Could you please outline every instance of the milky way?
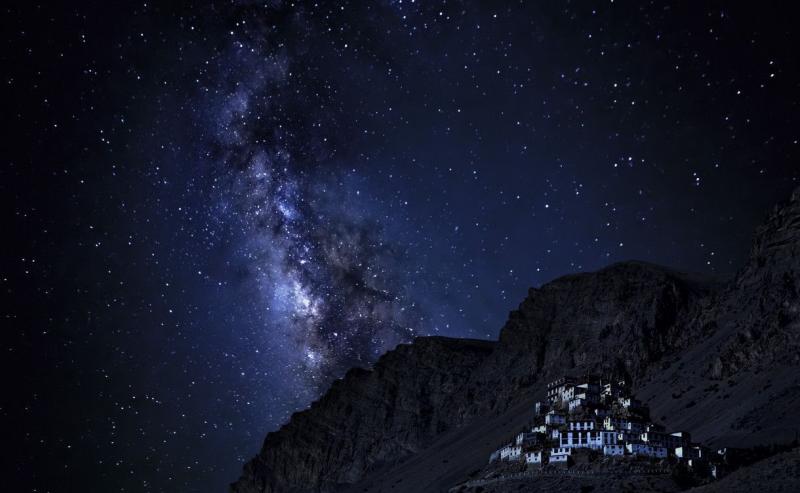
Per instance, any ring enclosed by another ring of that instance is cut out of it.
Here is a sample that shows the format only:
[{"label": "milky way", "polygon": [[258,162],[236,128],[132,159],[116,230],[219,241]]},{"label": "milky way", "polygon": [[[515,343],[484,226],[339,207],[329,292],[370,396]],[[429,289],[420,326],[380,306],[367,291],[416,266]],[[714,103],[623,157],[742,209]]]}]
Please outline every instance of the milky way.
[{"label": "milky way", "polygon": [[[234,41],[231,47],[219,57],[212,81],[213,95],[205,87],[197,96],[206,107],[204,116],[211,125],[209,147],[214,166],[222,172],[217,221],[234,222],[242,231],[233,259],[244,272],[243,282],[258,294],[255,300],[263,323],[263,339],[255,341],[280,356],[271,363],[284,366],[272,370],[293,380],[286,385],[303,401],[314,397],[333,379],[351,367],[369,365],[381,353],[413,338],[420,315],[404,290],[402,245],[387,243],[377,217],[349,186],[345,163],[334,160],[335,149],[347,135],[341,128],[330,129],[343,115],[326,110],[326,98],[308,98],[317,91],[338,92],[335,86],[303,80],[302,67],[297,68],[295,51],[306,51],[308,40],[291,28],[293,48],[277,42],[263,26]],[[303,108],[289,120],[282,117],[292,105]]]}]

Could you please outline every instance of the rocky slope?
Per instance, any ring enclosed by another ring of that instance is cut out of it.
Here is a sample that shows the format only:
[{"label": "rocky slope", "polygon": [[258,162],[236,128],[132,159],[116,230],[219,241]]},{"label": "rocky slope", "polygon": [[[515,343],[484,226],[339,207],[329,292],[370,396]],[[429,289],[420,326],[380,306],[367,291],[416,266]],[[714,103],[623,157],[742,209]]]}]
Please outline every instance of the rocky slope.
[{"label": "rocky slope", "polygon": [[467,416],[464,412],[472,395],[467,385],[471,374],[493,351],[495,344],[487,341],[465,340],[441,338],[421,338],[411,345],[401,345],[381,358],[372,370],[351,369],[343,380],[336,381],[327,393],[308,410],[294,414],[288,424],[279,431],[268,435],[261,454],[246,465],[243,477],[233,486],[233,491],[306,491],[359,480],[368,469],[412,455],[425,447],[431,439],[450,428],[464,423]]},{"label": "rocky slope", "polygon": [[796,449],[761,460],[749,467],[740,469],[723,478],[719,481],[690,490],[690,493],[750,493],[756,491],[760,493],[793,493],[798,491],[800,479],[800,449]]},{"label": "rocky slope", "polygon": [[683,350],[659,361],[663,371],[651,373],[639,382],[639,395],[647,399],[656,417],[662,417],[669,427],[692,430],[695,437],[717,445],[746,446],[794,438],[800,426],[800,327],[798,320],[800,311],[800,189],[787,202],[775,208],[756,233],[748,262],[733,280],[705,300],[707,308],[691,317],[687,330],[693,339]]},{"label": "rocky slope", "polygon": [[723,285],[640,262],[618,263],[600,271],[566,276],[531,291],[519,308],[511,313],[497,343],[423,337],[384,355],[371,370],[352,370],[308,410],[297,414],[279,431],[269,434],[259,455],[246,465],[242,476],[230,489],[236,493],[310,491],[443,491],[482,466],[492,447],[528,422],[531,402],[543,396],[545,382],[564,373],[612,369],[630,374],[638,394],[649,402],[655,418],[671,428],[687,429],[709,444],[740,445],[794,438],[794,430],[800,428],[800,339],[798,287],[800,280],[800,191],[776,209],[757,232],[749,260],[734,280]]}]

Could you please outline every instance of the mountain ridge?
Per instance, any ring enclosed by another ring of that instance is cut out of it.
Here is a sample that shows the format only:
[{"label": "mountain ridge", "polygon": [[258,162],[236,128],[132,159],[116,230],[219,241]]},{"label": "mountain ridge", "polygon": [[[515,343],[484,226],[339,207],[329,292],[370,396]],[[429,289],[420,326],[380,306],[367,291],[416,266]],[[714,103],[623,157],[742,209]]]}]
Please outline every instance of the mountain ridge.
[{"label": "mountain ridge", "polygon": [[[482,454],[452,450],[444,443],[448,436],[452,444],[489,422],[498,424],[472,440],[489,441],[503,430],[524,425],[524,405],[543,393],[545,382],[566,372],[616,371],[628,374],[657,417],[674,429],[688,429],[700,440],[712,445],[761,443],[800,427],[800,385],[798,378],[800,338],[800,189],[785,202],[776,206],[756,232],[748,261],[732,279],[723,282],[645,262],[618,262],[598,271],[568,274],[529,291],[527,297],[511,312],[496,341],[464,340],[435,337],[419,338],[384,354],[371,369],[352,369],[305,412],[295,413],[286,425],[267,436],[260,453],[246,465],[242,477],[231,486],[231,493],[280,492],[379,491],[399,480],[407,489],[414,474],[424,481],[426,491],[442,491],[453,485],[453,479],[486,462]],[[407,465],[422,456],[430,459],[415,470]],[[450,454],[452,460],[435,455],[436,446]],[[470,457],[457,465],[459,452]]]}]

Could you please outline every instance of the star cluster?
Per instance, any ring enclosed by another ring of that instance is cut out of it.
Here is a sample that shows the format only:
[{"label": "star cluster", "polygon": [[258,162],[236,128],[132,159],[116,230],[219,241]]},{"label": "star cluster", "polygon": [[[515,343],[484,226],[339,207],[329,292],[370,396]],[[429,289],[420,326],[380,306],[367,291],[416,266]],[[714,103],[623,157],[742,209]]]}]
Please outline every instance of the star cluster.
[{"label": "star cluster", "polygon": [[798,148],[798,36],[784,7],[660,2],[498,2],[397,0],[353,2],[214,1],[198,3],[122,2],[4,5],[4,114],[8,129],[0,187],[7,201],[3,273],[4,359],[18,374],[18,388],[0,407],[5,422],[18,424],[20,448],[10,465],[23,490],[194,491],[223,490],[264,439],[352,366],[368,367],[385,351],[420,334],[494,339],[507,315],[532,287],[558,276],[634,258],[719,277],[731,275],[746,255],[750,234],[772,204],[796,187]]}]

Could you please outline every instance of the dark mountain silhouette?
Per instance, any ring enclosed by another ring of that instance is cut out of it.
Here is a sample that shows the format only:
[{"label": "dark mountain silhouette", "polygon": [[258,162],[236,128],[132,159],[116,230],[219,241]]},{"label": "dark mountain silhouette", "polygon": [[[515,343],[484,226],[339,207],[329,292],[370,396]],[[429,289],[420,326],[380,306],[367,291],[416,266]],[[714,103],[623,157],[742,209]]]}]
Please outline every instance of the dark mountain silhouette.
[{"label": "dark mountain silhouette", "polygon": [[[543,399],[546,383],[566,373],[624,372],[634,383],[635,393],[649,405],[652,417],[671,429],[691,431],[694,439],[713,447],[785,443],[795,439],[800,423],[800,189],[787,202],[775,208],[756,233],[748,262],[730,282],[717,282],[639,261],[615,264],[597,272],[568,275],[531,291],[516,311],[512,311],[496,342],[431,337],[418,339],[385,354],[371,369],[352,369],[307,410],[294,414],[286,426],[268,435],[260,453],[246,465],[241,478],[230,487],[234,493],[360,491],[446,491],[484,466],[490,453],[529,421],[534,400]],[[787,483],[786,471],[797,471],[800,454],[789,452],[772,461],[780,466],[770,470],[770,458],[736,472],[707,491],[738,489],[737,477],[758,482],[762,490],[770,491],[770,481]],[[555,483],[551,488],[580,491],[582,486],[568,482]],[[670,487],[636,483],[639,490]],[[612,483],[591,486],[600,492]],[[548,491],[548,484],[541,483],[536,491]]]}]

